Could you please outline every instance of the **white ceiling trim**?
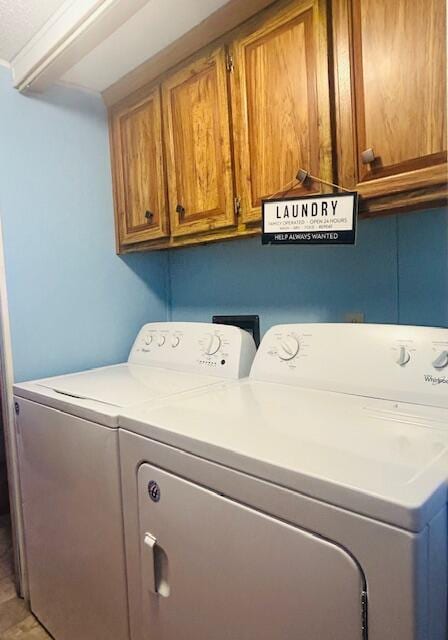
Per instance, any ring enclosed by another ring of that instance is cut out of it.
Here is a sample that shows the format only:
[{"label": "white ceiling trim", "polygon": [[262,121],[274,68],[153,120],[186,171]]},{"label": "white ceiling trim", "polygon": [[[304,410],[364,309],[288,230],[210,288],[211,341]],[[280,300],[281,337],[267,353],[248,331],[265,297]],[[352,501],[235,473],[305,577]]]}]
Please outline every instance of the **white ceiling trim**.
[{"label": "white ceiling trim", "polygon": [[12,61],[12,65],[14,86],[21,91],[30,88],[41,92],[58,79],[68,70],[146,4],[147,0],[66,0],[62,6]]},{"label": "white ceiling trim", "polygon": [[55,85],[63,87],[70,89],[81,91],[89,94],[102,97],[102,93],[97,89],[81,84],[69,81],[62,78],[55,82]]},{"label": "white ceiling trim", "polygon": [[[225,5],[229,0],[150,0],[125,23],[62,76],[64,80],[103,91],[127,74],[183,36]],[[248,0],[236,0],[244,4]]]}]

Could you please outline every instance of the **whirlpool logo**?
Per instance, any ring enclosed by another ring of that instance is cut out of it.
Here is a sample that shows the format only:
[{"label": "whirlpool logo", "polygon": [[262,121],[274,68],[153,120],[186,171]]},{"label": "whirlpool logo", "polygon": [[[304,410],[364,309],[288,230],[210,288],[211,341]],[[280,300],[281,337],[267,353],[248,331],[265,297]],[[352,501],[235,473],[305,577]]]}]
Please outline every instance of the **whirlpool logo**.
[{"label": "whirlpool logo", "polygon": [[425,383],[428,383],[433,385],[448,384],[448,377],[446,376],[437,377],[430,374],[426,374],[425,376],[424,374],[424,379]]}]

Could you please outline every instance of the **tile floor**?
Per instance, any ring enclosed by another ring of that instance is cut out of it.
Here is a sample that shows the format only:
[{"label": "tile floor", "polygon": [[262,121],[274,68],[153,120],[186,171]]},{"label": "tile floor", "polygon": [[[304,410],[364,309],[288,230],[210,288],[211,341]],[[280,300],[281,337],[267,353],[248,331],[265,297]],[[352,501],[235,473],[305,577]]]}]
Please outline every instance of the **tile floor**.
[{"label": "tile floor", "polygon": [[51,638],[39,624],[27,608],[23,600],[17,597],[14,584],[13,552],[11,538],[9,518],[4,516],[0,516],[0,640],[51,640]]}]

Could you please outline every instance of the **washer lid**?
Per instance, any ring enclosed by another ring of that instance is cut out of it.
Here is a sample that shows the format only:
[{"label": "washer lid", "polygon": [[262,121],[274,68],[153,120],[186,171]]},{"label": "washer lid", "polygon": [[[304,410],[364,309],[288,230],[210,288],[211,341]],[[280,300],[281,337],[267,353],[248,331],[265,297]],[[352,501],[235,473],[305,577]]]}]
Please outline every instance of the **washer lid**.
[{"label": "washer lid", "polygon": [[75,398],[87,399],[122,408],[149,401],[154,401],[172,394],[196,388],[208,384],[216,383],[216,378],[198,374],[193,374],[133,364],[122,364],[38,381],[34,384],[53,390],[58,393]]},{"label": "washer lid", "polygon": [[14,393],[19,396],[110,427],[118,427],[118,415],[120,411],[135,404],[146,402],[155,402],[168,396],[211,384],[216,384],[216,377],[188,373],[132,364],[121,364],[72,374],[29,382],[14,385]]},{"label": "washer lid", "polygon": [[213,461],[346,509],[417,532],[446,504],[446,480],[448,476],[448,410],[324,391],[295,388],[285,385],[248,380],[233,385],[218,385],[205,391],[187,394],[154,407],[142,406],[125,412],[119,419],[120,426]]}]

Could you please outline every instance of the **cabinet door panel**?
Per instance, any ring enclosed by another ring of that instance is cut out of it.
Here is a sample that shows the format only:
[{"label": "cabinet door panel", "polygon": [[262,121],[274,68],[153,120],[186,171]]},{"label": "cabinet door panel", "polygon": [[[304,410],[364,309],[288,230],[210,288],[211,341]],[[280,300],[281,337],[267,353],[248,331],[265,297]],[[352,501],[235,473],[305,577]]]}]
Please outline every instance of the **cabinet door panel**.
[{"label": "cabinet door panel", "polygon": [[446,77],[443,64],[445,35],[444,0],[402,0],[373,2],[366,0],[353,0],[354,32],[357,116],[359,141],[358,155],[361,179],[373,177],[367,165],[362,164],[361,154],[364,149],[372,147],[384,174],[394,173],[405,168],[416,168],[424,166],[429,162],[443,161],[446,148],[446,115],[445,111]]},{"label": "cabinet door panel", "polygon": [[[246,222],[259,220],[261,200],[275,193],[291,183],[300,168],[304,168],[314,175],[332,180],[328,95],[328,72],[326,60],[322,63],[326,29],[323,9],[319,11],[319,2],[296,2],[270,17],[266,16],[261,24],[245,30],[232,46],[234,61],[233,94],[233,117],[237,179],[237,191],[242,201],[242,219]],[[310,192],[301,186],[289,193]]]},{"label": "cabinet door panel", "polygon": [[113,117],[114,136],[113,143],[115,159],[115,183],[117,207],[117,229],[121,243],[125,244],[162,238],[168,235],[168,219],[166,207],[166,195],[163,158],[160,90],[156,87],[145,100],[122,110]]},{"label": "cabinet door panel", "polygon": [[[440,183],[444,173],[441,166],[446,162],[446,48],[445,43],[446,13],[445,0],[374,0],[335,0],[335,52],[337,75],[336,80],[340,119],[339,146],[341,180],[347,187],[358,187],[363,195],[375,197],[387,195],[390,186],[397,189],[397,176],[402,176],[400,191],[420,186],[433,187],[435,175],[428,175],[428,168],[434,168]],[[369,158],[363,158],[363,152],[370,148],[374,154]],[[344,103],[352,106],[349,115]]]},{"label": "cabinet door panel", "polygon": [[163,85],[163,103],[167,150],[169,199],[172,235],[177,236],[207,231],[231,225],[235,222],[233,199],[225,53],[224,49],[220,49],[209,56],[196,61],[170,77]]}]

